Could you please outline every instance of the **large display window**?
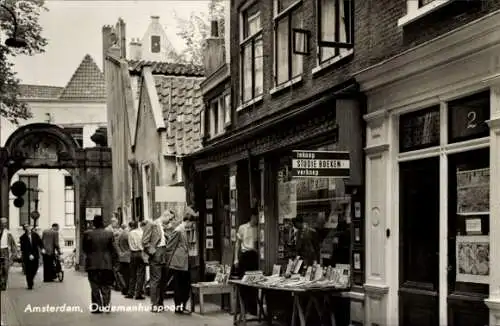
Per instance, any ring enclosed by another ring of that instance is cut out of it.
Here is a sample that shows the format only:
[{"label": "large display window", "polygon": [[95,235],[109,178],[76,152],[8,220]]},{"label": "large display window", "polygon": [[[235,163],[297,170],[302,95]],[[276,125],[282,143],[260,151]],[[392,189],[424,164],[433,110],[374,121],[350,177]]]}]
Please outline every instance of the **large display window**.
[{"label": "large display window", "polygon": [[[361,272],[363,268],[363,259],[362,251],[356,252],[352,250],[353,240],[358,241],[362,249],[362,221],[353,221],[354,204],[350,195],[346,189],[346,179],[321,177],[309,177],[305,178],[293,177],[291,171],[292,153],[281,157],[279,169],[277,174],[278,220],[279,231],[278,236],[278,264],[286,265],[289,260],[303,255],[305,251],[297,252],[297,230],[293,222],[298,219],[304,221],[304,228],[311,229],[315,237],[314,241],[310,241],[305,260],[306,264],[311,264],[315,261],[324,266],[334,266],[338,264],[351,264],[351,270]],[[326,151],[338,151],[337,144],[299,148],[303,150]],[[356,202],[356,208],[358,213],[356,217],[361,218],[361,202]]]}]

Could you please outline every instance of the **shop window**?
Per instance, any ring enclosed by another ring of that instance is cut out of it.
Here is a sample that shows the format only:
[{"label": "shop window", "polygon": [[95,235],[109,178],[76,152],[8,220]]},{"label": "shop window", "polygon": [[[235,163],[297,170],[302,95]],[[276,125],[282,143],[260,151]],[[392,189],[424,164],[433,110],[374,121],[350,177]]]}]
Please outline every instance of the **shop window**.
[{"label": "shop window", "polygon": [[302,1],[282,0],[275,0],[275,16],[274,20],[275,36],[275,55],[274,59],[275,67],[275,85],[279,85],[292,79],[302,74],[303,68],[303,55],[293,53],[292,33],[293,29],[303,29],[302,5]]},{"label": "shop window", "polygon": [[486,122],[490,117],[490,96],[489,91],[488,91],[452,101],[448,103],[449,139],[450,143],[468,140],[476,138],[485,137],[489,137],[489,128]]},{"label": "shop window", "polygon": [[448,187],[449,199],[449,217],[448,221],[449,229],[449,265],[452,270],[449,274],[449,293],[488,293],[490,269],[489,259],[490,245],[489,247],[490,192],[489,148],[451,155],[448,160],[449,164],[449,183]]},{"label": "shop window", "polygon": [[399,135],[400,142],[399,147],[401,152],[416,150],[439,145],[440,139],[440,107],[438,105],[430,108],[409,113],[400,116],[399,125]]},{"label": "shop window", "polygon": [[318,14],[318,58],[320,64],[330,59],[344,54],[353,48],[353,39],[354,31],[353,26],[354,5],[353,0],[317,0]]},{"label": "shop window", "polygon": [[[291,177],[291,156],[282,158],[277,178],[279,228],[278,245],[278,262],[285,265],[289,258],[295,257],[298,253],[296,250],[297,238],[293,224],[293,220],[298,217],[302,218],[307,228],[312,228],[316,237],[308,251],[312,258],[304,257],[311,262],[315,260],[325,266],[335,266],[335,264],[352,264],[352,271],[361,271],[364,267],[362,248],[351,257],[352,252],[351,234],[352,236],[351,196],[346,192],[345,181],[341,179],[319,177],[307,178]],[[358,235],[355,239],[361,244],[362,229],[360,220],[357,224]],[[336,149],[335,145],[312,148],[315,150],[331,151]],[[358,207],[359,213],[361,213],[361,207]],[[364,280],[360,280],[361,286]]]},{"label": "shop window", "polygon": [[256,3],[242,12],[241,17],[242,24],[240,33],[241,73],[241,102],[245,103],[255,98],[263,93],[263,49],[262,32],[260,11]]}]

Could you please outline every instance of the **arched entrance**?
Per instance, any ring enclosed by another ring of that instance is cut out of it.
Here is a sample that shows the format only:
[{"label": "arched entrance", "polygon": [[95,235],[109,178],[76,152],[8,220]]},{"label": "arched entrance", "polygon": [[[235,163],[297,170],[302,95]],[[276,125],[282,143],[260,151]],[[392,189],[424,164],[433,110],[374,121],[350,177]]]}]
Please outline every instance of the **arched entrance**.
[{"label": "arched entrance", "polygon": [[9,196],[11,180],[15,173],[22,169],[65,169],[71,174],[74,183],[75,199],[75,220],[77,257],[82,261],[81,248],[81,235],[87,227],[85,212],[95,212],[95,208],[99,208],[104,217],[110,216],[112,211],[111,176],[111,150],[106,147],[80,148],[74,139],[61,128],[56,125],[44,123],[35,123],[18,128],[7,140],[4,147],[0,147],[0,172],[1,176],[0,189],[0,210],[2,217],[9,217]]}]

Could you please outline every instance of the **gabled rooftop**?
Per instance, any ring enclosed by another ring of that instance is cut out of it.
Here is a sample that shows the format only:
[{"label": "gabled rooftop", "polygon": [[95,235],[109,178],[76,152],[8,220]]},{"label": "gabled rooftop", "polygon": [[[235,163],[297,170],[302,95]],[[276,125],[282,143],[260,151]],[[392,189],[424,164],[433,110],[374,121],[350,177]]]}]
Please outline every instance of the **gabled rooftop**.
[{"label": "gabled rooftop", "polygon": [[59,99],[66,100],[106,100],[106,95],[104,75],[99,68],[91,56],[88,53],[84,58],[64,89]]}]

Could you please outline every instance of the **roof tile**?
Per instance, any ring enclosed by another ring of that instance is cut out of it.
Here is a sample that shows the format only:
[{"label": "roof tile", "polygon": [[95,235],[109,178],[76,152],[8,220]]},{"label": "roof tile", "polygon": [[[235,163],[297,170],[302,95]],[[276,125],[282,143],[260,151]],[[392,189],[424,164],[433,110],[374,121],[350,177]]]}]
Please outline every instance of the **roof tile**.
[{"label": "roof tile", "polygon": [[[205,72],[204,71],[204,67],[192,64],[186,64],[163,62],[152,61],[142,60],[128,60],[129,72],[139,74],[142,72],[142,68],[146,66],[150,66],[153,74],[161,74],[171,76],[194,77],[203,77]],[[198,84],[197,87],[201,87]]]},{"label": "roof tile", "polygon": [[94,100],[98,99],[102,100],[106,98],[105,82],[103,74],[91,56],[88,53],[84,58],[61,94],[60,99],[94,99]]},{"label": "roof tile", "polygon": [[60,94],[64,89],[64,87],[49,86],[43,85],[38,85],[20,84],[18,89],[19,91],[19,97],[25,99],[55,99],[59,98]]},{"label": "roof tile", "polygon": [[[167,121],[167,145],[170,154],[177,155],[184,155],[201,148],[200,126],[200,113],[203,109],[203,102],[201,89],[199,86],[204,79],[199,77],[179,76],[170,76],[154,75],[159,100],[163,108],[164,120]],[[199,125],[194,129],[193,125]],[[180,69],[178,66],[174,68]]]}]

